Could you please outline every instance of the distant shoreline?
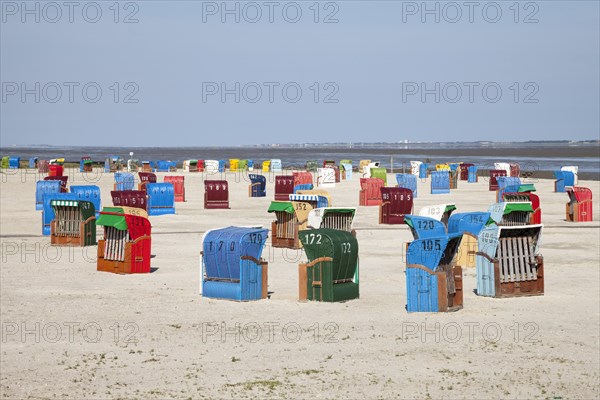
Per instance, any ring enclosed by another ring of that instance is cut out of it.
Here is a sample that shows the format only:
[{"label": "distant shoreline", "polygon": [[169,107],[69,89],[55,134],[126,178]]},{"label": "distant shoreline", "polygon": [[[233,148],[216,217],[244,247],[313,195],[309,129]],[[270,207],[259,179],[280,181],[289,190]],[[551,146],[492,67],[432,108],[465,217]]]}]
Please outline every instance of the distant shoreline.
[{"label": "distant shoreline", "polygon": [[113,146],[58,146],[46,145],[12,146],[0,146],[0,154],[5,155],[18,152],[37,153],[52,153],[71,152],[79,150],[84,152],[120,149],[123,154],[133,151],[140,153],[153,152],[163,149],[167,152],[180,150],[189,151],[221,152],[226,151],[235,154],[241,151],[264,152],[287,152],[291,150],[304,151],[320,151],[327,150],[333,153],[346,154],[351,153],[374,152],[384,154],[412,154],[421,153],[427,155],[470,156],[475,154],[483,156],[537,156],[558,157],[562,156],[575,157],[600,157],[600,143],[584,143],[576,145],[570,145],[566,143],[538,143],[525,142],[521,143],[498,143],[487,146],[476,143],[472,143],[461,145],[454,143],[438,143],[382,144],[362,145],[355,144],[352,148],[341,145],[325,144],[321,145],[311,144],[307,146],[296,145],[258,146],[253,145],[245,146],[225,146],[221,147],[211,146],[161,146],[157,147]]},{"label": "distant shoreline", "polygon": [[[536,145],[531,143],[493,144],[482,146],[478,143],[465,144],[461,147],[451,147],[454,143],[449,143],[447,148],[440,148],[441,144],[395,144],[391,147],[359,147],[351,148],[322,146],[322,147],[206,147],[81,147],[77,146],[51,147],[0,147],[0,155],[20,156],[22,162],[32,157],[47,159],[64,157],[67,162],[79,162],[82,156],[89,156],[97,163],[101,163],[110,155],[116,155],[126,159],[130,158],[129,153],[134,152],[133,158],[140,160],[174,160],[180,165],[184,159],[217,159],[243,158],[259,162],[263,160],[277,158],[282,160],[284,167],[302,168],[307,160],[314,159],[321,162],[325,159],[331,159],[337,162],[341,159],[352,159],[356,168],[360,159],[380,161],[383,167],[390,168],[393,160],[394,172],[401,172],[404,164],[405,170],[412,159],[431,163],[462,162],[472,162],[479,165],[480,170],[493,169],[493,162],[515,162],[520,164],[523,171],[533,172],[533,177],[549,179],[553,177],[552,172],[564,165],[576,165],[580,167],[579,178],[586,180],[600,180],[600,145],[590,143],[579,146],[570,146],[566,143],[547,143]],[[401,145],[410,148],[396,148]]]}]

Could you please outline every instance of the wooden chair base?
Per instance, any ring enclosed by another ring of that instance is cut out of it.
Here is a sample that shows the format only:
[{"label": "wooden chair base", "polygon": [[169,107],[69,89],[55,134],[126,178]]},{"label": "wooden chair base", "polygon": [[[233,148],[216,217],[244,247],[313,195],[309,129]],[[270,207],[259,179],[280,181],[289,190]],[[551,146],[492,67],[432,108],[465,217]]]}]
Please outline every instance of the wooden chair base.
[{"label": "wooden chair base", "polygon": [[[412,289],[407,293],[409,302],[407,306],[409,312],[432,312],[432,308],[428,305],[437,303],[437,312],[452,312],[457,311],[463,308],[463,290],[462,267],[457,265],[451,265],[441,266],[435,271],[419,264],[409,264],[407,267],[407,275],[410,269],[418,269],[420,274],[425,274],[425,276],[437,276],[437,297],[436,299],[428,286],[417,286],[416,288],[418,295]],[[416,298],[424,293],[428,293],[428,302],[424,305],[419,303]],[[419,278],[414,282],[418,282],[417,285],[421,285],[423,281]]]},{"label": "wooden chair base", "polygon": [[543,256],[536,256],[537,262],[537,279],[526,281],[506,282],[500,283],[500,268],[498,260],[494,262],[495,288],[496,298],[508,298],[512,297],[535,296],[544,295],[544,279]]},{"label": "wooden chair base", "polygon": [[[80,223],[79,230],[79,236],[60,236],[56,234],[56,220],[51,221],[50,230],[50,243],[54,246],[63,246],[80,247],[96,245],[95,226],[95,217],[90,217],[84,222]],[[85,227],[90,225],[94,232],[88,232],[86,237]]]},{"label": "wooden chair base", "polygon": [[277,237],[277,226],[276,221],[272,221],[271,234],[272,247],[279,248],[299,249],[302,248],[298,235],[298,226],[295,227],[294,232],[294,238],[285,238]]},{"label": "wooden chair base", "polygon": [[146,261],[142,256],[132,257],[133,246],[137,243],[143,240],[150,240],[150,236],[144,236],[137,239],[133,242],[127,242],[124,252],[124,261],[106,260],[104,256],[105,240],[98,240],[97,261],[97,271],[110,272],[119,274],[148,273],[150,272],[150,256],[148,253]]},{"label": "wooden chair base", "polygon": [[81,247],[85,246],[83,238],[79,237],[63,236],[58,236],[51,234],[50,239],[51,245],[56,246],[64,246]]}]

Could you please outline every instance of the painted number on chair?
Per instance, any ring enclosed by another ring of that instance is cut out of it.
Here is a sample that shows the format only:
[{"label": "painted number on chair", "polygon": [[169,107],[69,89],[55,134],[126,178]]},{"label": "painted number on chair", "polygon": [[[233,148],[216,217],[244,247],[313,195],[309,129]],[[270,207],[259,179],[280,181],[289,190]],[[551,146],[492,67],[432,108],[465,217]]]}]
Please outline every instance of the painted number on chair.
[{"label": "painted number on chair", "polygon": [[470,215],[471,223],[483,223],[483,217],[480,215]]},{"label": "painted number on chair", "polygon": [[347,242],[343,242],[345,243],[341,243],[342,249],[342,253],[345,254],[350,253],[351,249],[351,243]]},{"label": "painted number on chair", "polygon": [[435,250],[436,251],[440,251],[441,249],[441,245],[440,240],[426,240],[422,242],[423,250],[426,251],[431,251]]},{"label": "painted number on chair", "polygon": [[250,239],[250,243],[255,244],[263,243],[262,242],[262,234],[254,233],[253,233],[249,235]]},{"label": "painted number on chair", "polygon": [[305,240],[306,244],[321,244],[322,236],[321,234],[316,234],[312,233],[310,234],[306,234],[305,236]]},{"label": "painted number on chair", "polygon": [[418,223],[418,228],[421,230],[433,230],[434,228],[434,222],[430,220],[425,221],[421,220],[419,220]]}]

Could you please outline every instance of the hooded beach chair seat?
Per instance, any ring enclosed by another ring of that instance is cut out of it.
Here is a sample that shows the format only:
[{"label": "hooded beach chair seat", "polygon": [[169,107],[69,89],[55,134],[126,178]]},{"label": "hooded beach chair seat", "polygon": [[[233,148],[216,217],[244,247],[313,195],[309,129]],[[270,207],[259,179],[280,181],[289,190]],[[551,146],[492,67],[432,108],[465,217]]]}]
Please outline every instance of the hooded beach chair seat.
[{"label": "hooded beach chair seat", "polygon": [[[141,170],[143,171],[141,172],[152,172],[152,165],[151,161],[147,160],[142,160],[144,161],[141,161],[142,166]],[[189,164],[187,170],[186,167],[186,162],[192,161],[191,160],[187,160],[185,161],[184,162],[184,170],[189,171]]]},{"label": "hooded beach chair seat", "polygon": [[11,169],[19,169],[20,167],[20,162],[21,158],[20,157],[12,156],[14,157],[9,157],[9,163],[8,168]]},{"label": "hooded beach chair seat", "polygon": [[204,195],[204,209],[229,209],[229,191],[228,182],[225,180],[205,180],[204,183],[205,190]]},{"label": "hooded beach chair seat", "polygon": [[31,169],[37,169],[38,167],[38,157],[33,157],[29,158],[29,163],[28,168]]},{"label": "hooded beach chair seat", "polygon": [[365,172],[365,170],[369,165],[371,162],[371,160],[360,160],[358,169],[358,173],[362,176]]},{"label": "hooded beach chair seat", "polygon": [[361,176],[363,178],[370,178],[372,177],[371,170],[375,168],[379,168],[380,164],[380,162],[371,162],[370,159],[368,164],[363,166]]},{"label": "hooded beach chair seat", "polygon": [[89,201],[93,203],[96,214],[96,218],[98,218],[101,207],[101,191],[99,187],[95,185],[77,185],[70,187],[70,192],[74,194],[78,200]]},{"label": "hooded beach chair seat", "polygon": [[359,298],[359,282],[358,243],[355,237],[349,232],[341,230],[327,229],[303,230],[300,237],[308,262],[299,265],[299,300],[334,302],[351,300]]},{"label": "hooded beach chair seat", "polygon": [[313,206],[309,202],[291,201],[272,201],[267,211],[276,215],[276,219],[272,222],[271,233],[271,242],[273,247],[296,249],[301,247],[299,240],[299,230],[306,229],[307,219],[307,214]]},{"label": "hooded beach chair seat", "polygon": [[459,168],[460,170],[460,174],[459,176],[461,181],[468,181],[469,177],[469,167],[471,167],[475,165],[471,163],[462,163]]},{"label": "hooded beach chair seat", "polygon": [[294,178],[294,186],[301,185],[309,184],[313,185],[313,178],[312,173],[305,171],[294,171],[292,174]]},{"label": "hooded beach chair seat", "polygon": [[121,274],[151,273],[151,224],[145,211],[139,208],[121,207],[104,207],[96,221],[96,226],[102,226],[104,230],[103,239],[98,240],[97,259],[97,270]]},{"label": "hooded beach chair seat", "polygon": [[271,165],[270,163],[271,172],[276,173],[281,173],[283,169],[282,168],[282,163],[280,159],[271,159]]},{"label": "hooded beach chair seat", "polygon": [[[541,224],[542,220],[542,212],[540,203],[540,199],[538,195],[529,191],[524,192],[516,191],[512,191],[510,186],[503,194],[503,202],[526,203],[531,203],[533,212],[530,219],[529,224],[533,225],[537,224]],[[521,185],[519,189],[524,186],[526,185]]]},{"label": "hooded beach chair seat", "polygon": [[53,199],[49,202],[53,209],[55,217],[51,222],[50,237],[52,245],[61,246],[91,246],[96,245],[96,214],[93,202],[78,200],[65,200]]},{"label": "hooded beach chair seat", "polygon": [[477,281],[477,295],[491,297],[508,297],[538,295],[542,295],[544,291],[543,257],[539,253],[539,244],[541,237],[542,225],[501,226],[494,224],[490,224],[479,232],[478,240],[477,265],[476,269]]},{"label": "hooded beach chair seat", "polygon": [[135,184],[135,179],[133,174],[128,172],[115,172],[114,177],[115,182],[113,191],[128,191],[134,190]]},{"label": "hooded beach chair seat", "polygon": [[378,167],[374,167],[376,168],[370,168],[370,177],[373,178],[377,178],[381,179],[384,183],[384,186],[388,185],[387,184],[387,172],[386,168]]},{"label": "hooded beach chair seat", "polygon": [[419,167],[419,178],[422,179],[426,179],[429,175],[428,164],[426,163],[422,163]]},{"label": "hooded beach chair seat", "polygon": [[450,186],[451,188],[450,179],[450,172],[442,170],[443,171],[434,171],[430,173],[431,179],[431,188],[430,190],[431,194],[445,194],[450,193]]},{"label": "hooded beach chair seat", "polygon": [[573,185],[577,185],[578,183],[578,166],[563,166],[562,168],[561,166],[561,171],[567,171],[572,172],[574,176],[573,181]]},{"label": "hooded beach chair seat", "polygon": [[555,192],[559,192],[561,193],[566,192],[566,189],[575,185],[575,177],[572,171],[554,171],[555,183]]},{"label": "hooded beach chair seat", "polygon": [[417,176],[412,174],[401,173],[396,175],[397,187],[410,189],[413,193],[413,198],[417,198]]},{"label": "hooded beach chair seat", "polygon": [[517,191],[521,184],[521,180],[517,177],[503,176],[501,177],[496,177],[498,188],[496,191],[496,202],[503,202],[503,193],[509,191],[515,191],[513,187],[516,187]]},{"label": "hooded beach chair seat", "polygon": [[353,167],[351,163],[342,163],[341,165],[342,169],[341,171],[343,180],[350,180],[352,179],[353,171]]},{"label": "hooded beach chair seat", "polygon": [[156,165],[155,172],[172,172],[176,171],[176,162],[168,160],[157,160],[155,164]]},{"label": "hooded beach chair seat", "polygon": [[209,230],[204,234],[202,244],[202,297],[244,301],[260,300],[268,296],[268,263],[260,258],[268,235],[268,230],[260,227],[232,227]]},{"label": "hooded beach chair seat", "polygon": [[37,168],[39,173],[49,173],[49,161],[47,160],[39,160],[37,164]]},{"label": "hooded beach chair seat", "polygon": [[90,157],[82,157],[80,163],[80,172],[92,172],[93,170],[93,166],[92,168],[93,163]]},{"label": "hooded beach chair seat", "polygon": [[249,197],[266,197],[266,177],[262,175],[256,174],[249,174],[250,183],[249,188]]},{"label": "hooded beach chair seat", "polygon": [[63,165],[55,164],[49,164],[48,167],[48,177],[62,177],[64,173],[64,167]]},{"label": "hooded beach chair seat", "polygon": [[138,190],[142,191],[146,191],[146,185],[149,183],[156,183],[157,181],[157,177],[155,173],[149,172],[138,172],[138,174],[140,181],[138,184]]},{"label": "hooded beach chair seat", "polygon": [[174,198],[175,202],[186,202],[185,195],[185,176],[166,176],[163,178],[163,182],[172,184],[174,189]]},{"label": "hooded beach chair seat", "polygon": [[406,282],[407,301],[406,308],[408,312],[441,312],[456,311],[463,308],[462,268],[454,262],[463,234],[445,234],[442,236],[438,236],[416,239],[409,244],[407,251]]},{"label": "hooded beach chair seat", "polygon": [[[413,212],[413,199],[414,197],[412,189],[401,187],[380,187],[382,202],[380,206],[379,219],[379,224],[404,224],[404,216]],[[404,174],[411,177],[416,179],[414,175]]]},{"label": "hooded beach chair seat", "polygon": [[174,187],[172,183],[167,182],[165,183],[148,183],[147,188],[147,193],[148,197],[147,202],[147,211],[149,216],[153,216],[171,214],[175,214],[175,200]]},{"label": "hooded beach chair seat", "polygon": [[113,173],[122,170],[124,161],[123,159],[117,156],[110,156],[105,159],[105,172],[108,172]]},{"label": "hooded beach chair seat", "polygon": [[410,161],[411,169],[411,174],[416,175],[414,176],[419,177],[420,169],[420,167],[423,163],[420,161]]},{"label": "hooded beach chair seat", "polygon": [[271,160],[264,160],[262,164],[262,172],[271,172]]},{"label": "hooded beach chair seat", "polygon": [[51,224],[55,217],[55,213],[51,203],[54,200],[69,201],[67,200],[77,201],[76,195],[72,193],[45,193],[42,197],[43,201],[42,212],[42,235],[47,236],[51,235]]},{"label": "hooded beach chair seat", "polygon": [[37,210],[43,210],[43,198],[44,194],[55,193],[62,193],[62,182],[57,180],[41,180],[36,183],[35,208]]},{"label": "hooded beach chair seat", "polygon": [[378,178],[360,178],[360,184],[361,188],[359,192],[359,206],[377,206],[381,205],[382,201],[381,196],[381,188],[386,186],[385,185],[384,181]]},{"label": "hooded beach chair seat", "polygon": [[477,173],[478,169],[478,166],[473,165],[468,167],[468,183],[477,183],[478,181],[478,177]]},{"label": "hooded beach chair seat", "polygon": [[413,237],[413,239],[420,239],[432,237],[441,237],[447,235],[447,227],[440,221],[431,217],[408,214],[404,216],[404,223],[409,226]]},{"label": "hooded beach chair seat", "polygon": [[336,170],[333,168],[327,167],[325,168],[319,168],[318,171],[317,183],[317,187],[335,187],[336,183]]},{"label": "hooded beach chair seat", "polygon": [[569,201],[566,205],[566,220],[574,222],[589,222],[593,221],[592,200],[592,192],[589,188],[577,186],[573,186],[567,189],[567,193],[569,196]]},{"label": "hooded beach chair seat", "polygon": [[56,181],[60,182],[61,192],[65,193],[68,192],[67,184],[69,179],[68,176],[48,176],[44,178],[44,181]]},{"label": "hooded beach chair seat", "polygon": [[215,174],[219,172],[221,172],[219,166],[220,164],[218,160],[205,160],[204,165],[204,169],[207,174]]},{"label": "hooded beach chair seat", "polygon": [[147,212],[147,194],[145,191],[131,190],[124,190],[122,191],[110,191],[111,195],[113,206],[118,207],[124,207],[139,208]]},{"label": "hooded beach chair seat", "polygon": [[497,178],[500,177],[505,177],[509,175],[505,169],[495,169],[489,171],[489,191],[494,191],[498,190],[498,185]]},{"label": "hooded beach chair seat", "polygon": [[275,181],[274,200],[287,201],[289,195],[294,193],[294,183],[295,179],[293,175],[278,175],[275,177]]}]

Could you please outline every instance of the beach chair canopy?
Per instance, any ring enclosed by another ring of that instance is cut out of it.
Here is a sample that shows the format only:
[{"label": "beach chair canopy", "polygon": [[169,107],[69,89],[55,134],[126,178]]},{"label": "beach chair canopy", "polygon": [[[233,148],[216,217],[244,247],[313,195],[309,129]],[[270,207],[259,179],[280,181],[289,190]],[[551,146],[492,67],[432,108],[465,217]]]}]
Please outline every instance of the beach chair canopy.
[{"label": "beach chair canopy", "polygon": [[240,281],[241,267],[244,263],[243,257],[249,257],[257,261],[260,260],[262,252],[268,236],[268,230],[260,227],[231,227],[209,230],[203,235],[203,255],[204,271],[207,277],[227,280],[232,281]]},{"label": "beach chair canopy", "polygon": [[401,174],[396,174],[396,178],[398,185],[399,186],[397,187],[410,189],[413,193],[413,197],[417,197],[417,179],[416,175],[403,173]]},{"label": "beach chair canopy", "polygon": [[565,166],[561,167],[562,172],[563,171],[569,171],[573,173],[574,175],[574,183],[572,184],[577,185],[578,183],[578,166]]},{"label": "beach chair canopy", "polygon": [[135,179],[133,174],[129,172],[115,172],[114,176],[116,187],[115,185],[115,190],[119,191],[120,190],[134,190],[135,183]]},{"label": "beach chair canopy", "polygon": [[348,231],[351,231],[352,227],[352,223],[357,209],[353,207],[325,207],[316,208],[310,211],[308,215],[308,226],[314,229],[318,229],[325,228]]},{"label": "beach chair canopy", "polygon": [[458,234],[452,234],[434,237],[428,237],[413,240],[408,246],[407,255],[407,264],[413,264],[422,265],[435,272],[441,265],[450,265],[458,250],[462,236],[462,232]]},{"label": "beach chair canopy", "polygon": [[430,217],[413,215],[404,215],[404,223],[408,225],[411,230],[414,239],[419,239],[431,237],[446,236],[446,227],[441,221]]},{"label": "beach chair canopy", "polygon": [[43,210],[43,195],[51,193],[61,193],[61,182],[57,180],[41,180],[36,183],[35,206],[36,210]]},{"label": "beach chair canopy", "polygon": [[531,213],[534,211],[531,202],[504,202],[492,204],[487,211],[490,213],[490,223],[493,222],[499,225],[501,224],[520,225],[528,225],[530,220]]},{"label": "beach chair canopy", "polygon": [[70,192],[76,195],[79,200],[91,201],[94,205],[96,212],[99,213],[101,209],[101,192],[99,187],[95,185],[78,185],[70,187]]},{"label": "beach chair canopy", "polygon": [[486,225],[490,219],[490,212],[467,212],[465,213],[457,213],[450,216],[448,223],[448,233],[469,233],[477,236]]},{"label": "beach chair canopy", "polygon": [[146,214],[135,211],[131,213],[131,208],[127,207],[104,207],[100,213],[99,217],[96,221],[96,225],[99,226],[111,227],[123,231],[128,231],[130,240],[135,240],[143,236],[151,236],[151,224]]}]

